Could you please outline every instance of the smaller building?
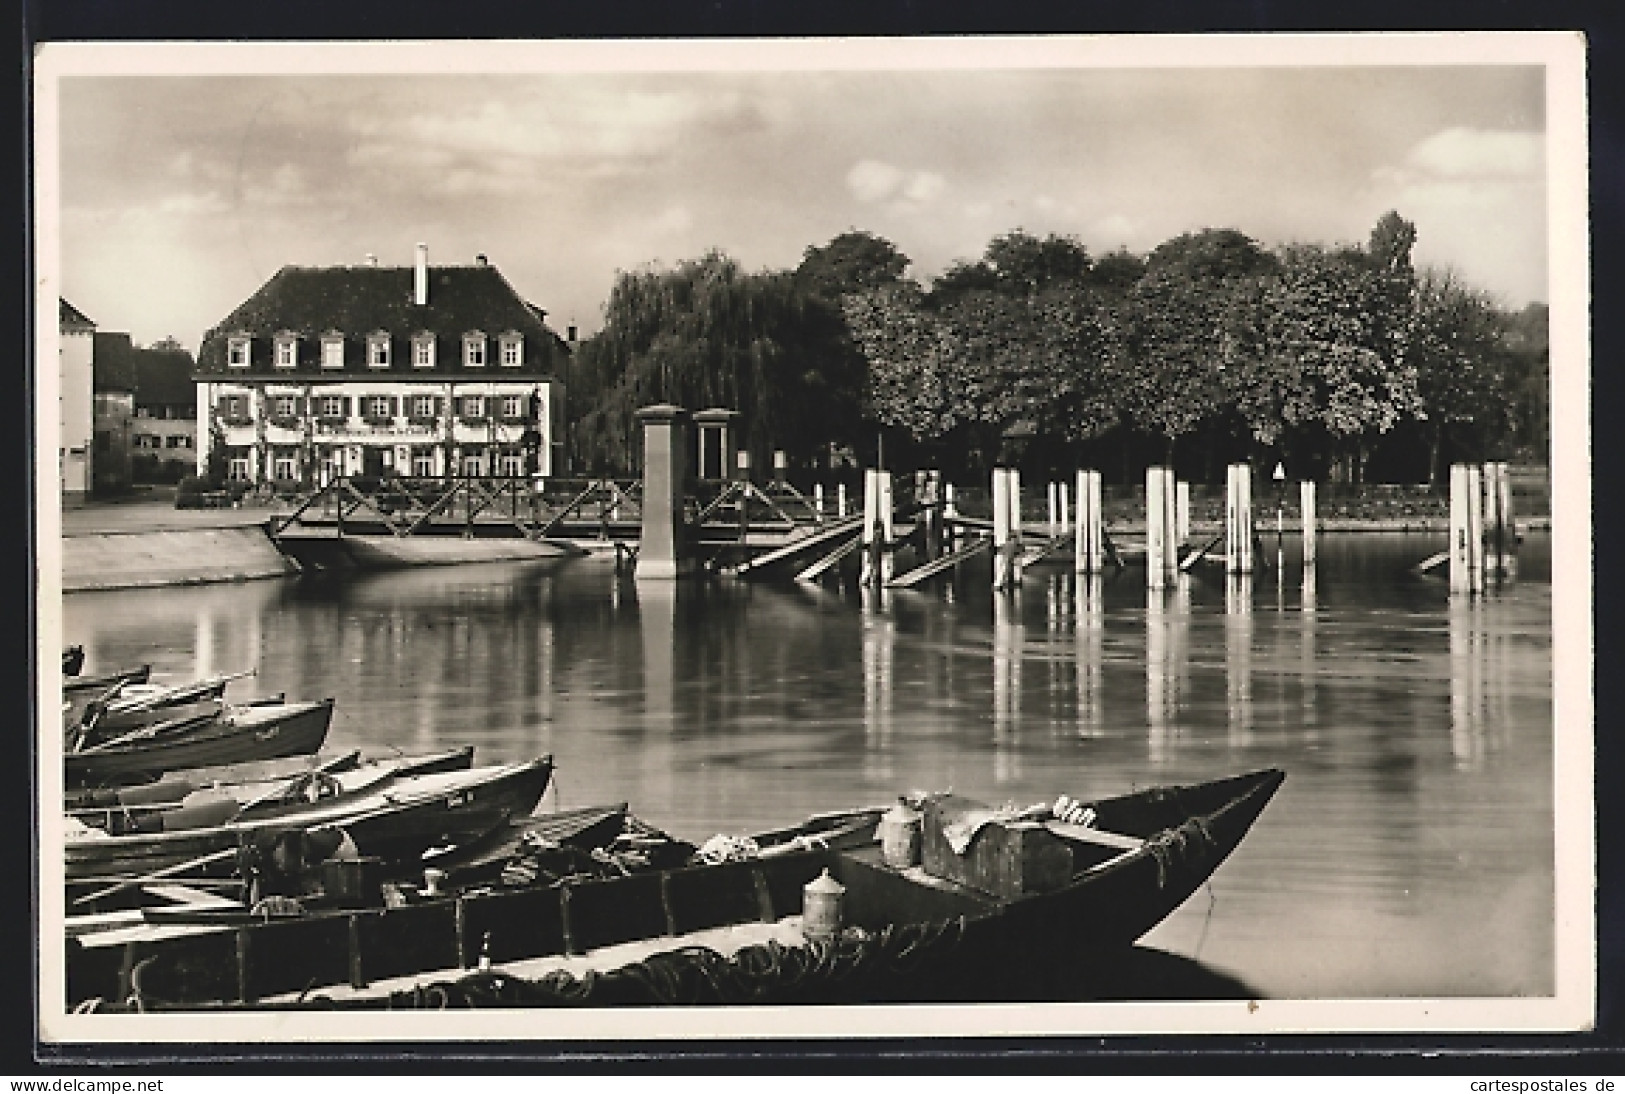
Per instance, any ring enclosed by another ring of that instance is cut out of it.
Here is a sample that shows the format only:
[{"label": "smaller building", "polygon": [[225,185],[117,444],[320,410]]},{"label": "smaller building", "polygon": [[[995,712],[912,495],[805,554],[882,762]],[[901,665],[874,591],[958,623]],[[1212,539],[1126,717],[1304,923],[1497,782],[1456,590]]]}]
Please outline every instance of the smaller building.
[{"label": "smaller building", "polygon": [[192,355],[171,338],[148,347],[132,349],[133,420],[131,425],[132,475],[136,482],[174,482],[195,471],[197,426],[195,386],[191,376],[195,364]]},{"label": "smaller building", "polygon": [[93,393],[95,324],[66,300],[59,298],[59,405],[60,409],[59,464],[62,494],[65,500],[83,499],[91,490],[92,474],[94,419]]},{"label": "smaller building", "polygon": [[93,336],[93,444],[91,488],[94,494],[117,493],[128,490],[132,483],[132,442],[134,406],[133,346],[129,334],[97,331]]}]

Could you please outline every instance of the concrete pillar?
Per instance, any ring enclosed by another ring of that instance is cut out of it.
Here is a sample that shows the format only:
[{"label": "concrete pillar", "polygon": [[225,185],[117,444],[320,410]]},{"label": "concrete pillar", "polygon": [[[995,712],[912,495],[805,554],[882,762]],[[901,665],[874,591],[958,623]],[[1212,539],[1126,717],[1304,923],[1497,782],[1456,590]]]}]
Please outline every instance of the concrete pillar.
[{"label": "concrete pillar", "polygon": [[1069,484],[1062,480],[1057,486],[1059,502],[1060,522],[1058,534],[1064,537],[1070,532],[1071,524],[1071,500],[1069,496]]},{"label": "concrete pillar", "polygon": [[1481,594],[1484,590],[1484,543],[1482,475],[1481,469],[1475,466],[1468,466],[1468,545],[1470,553],[1470,567],[1472,592]]},{"label": "concrete pillar", "polygon": [[892,488],[891,474],[885,471],[870,469],[865,472],[864,513],[861,535],[862,555],[860,567],[860,584],[866,587],[881,586],[893,576],[893,558],[891,549],[893,540]]},{"label": "concrete pillar", "polygon": [[848,514],[849,506],[847,488],[845,483],[839,483],[837,486],[837,518],[845,518]]},{"label": "concrete pillar", "polygon": [[822,517],[824,513],[824,491],[822,483],[816,483],[813,487],[813,505],[817,514]]},{"label": "concrete pillar", "polygon": [[1175,520],[1175,545],[1183,545],[1190,540],[1191,491],[1189,482],[1176,481]]},{"label": "concrete pillar", "polygon": [[1058,517],[1058,497],[1057,484],[1052,481],[1047,483],[1046,498],[1046,533],[1048,538],[1053,539],[1059,534],[1060,523]]},{"label": "concrete pillar", "polygon": [[635,415],[644,425],[644,471],[641,537],[635,576],[641,579],[667,580],[677,578],[691,567],[692,559],[686,558],[683,530],[683,505],[686,474],[687,426],[689,416],[685,410],[667,403],[641,408]]}]

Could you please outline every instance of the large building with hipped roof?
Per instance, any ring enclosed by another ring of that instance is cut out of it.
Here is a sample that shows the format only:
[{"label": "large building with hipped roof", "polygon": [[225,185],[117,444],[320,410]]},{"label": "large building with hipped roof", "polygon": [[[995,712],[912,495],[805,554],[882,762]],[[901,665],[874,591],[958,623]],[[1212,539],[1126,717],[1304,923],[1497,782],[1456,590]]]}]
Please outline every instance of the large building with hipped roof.
[{"label": "large building with hipped roof", "polygon": [[545,311],[525,301],[483,254],[466,266],[429,266],[426,246],[420,243],[413,266],[380,266],[370,258],[364,266],[285,267],[203,337],[194,374],[198,416],[197,467],[204,474],[216,458],[230,478],[308,487],[342,476],[479,477],[552,476],[563,472],[563,374],[570,347],[545,324]]}]

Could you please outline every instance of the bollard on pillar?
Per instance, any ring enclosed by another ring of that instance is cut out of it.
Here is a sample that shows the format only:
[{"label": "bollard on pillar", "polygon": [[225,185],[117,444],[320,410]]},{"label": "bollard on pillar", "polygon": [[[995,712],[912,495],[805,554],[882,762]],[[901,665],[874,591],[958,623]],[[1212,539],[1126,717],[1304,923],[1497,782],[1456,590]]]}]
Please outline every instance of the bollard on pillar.
[{"label": "bollard on pillar", "polygon": [[1316,484],[1312,481],[1301,481],[1300,486],[1300,516],[1302,540],[1302,564],[1307,569],[1315,565],[1317,548],[1316,539],[1317,526],[1316,509]]},{"label": "bollard on pillar", "polygon": [[639,579],[672,580],[691,570],[693,560],[687,556],[683,524],[683,505],[687,470],[685,466],[687,411],[666,403],[638,409],[636,416],[643,424],[644,456],[641,533],[636,575]]}]

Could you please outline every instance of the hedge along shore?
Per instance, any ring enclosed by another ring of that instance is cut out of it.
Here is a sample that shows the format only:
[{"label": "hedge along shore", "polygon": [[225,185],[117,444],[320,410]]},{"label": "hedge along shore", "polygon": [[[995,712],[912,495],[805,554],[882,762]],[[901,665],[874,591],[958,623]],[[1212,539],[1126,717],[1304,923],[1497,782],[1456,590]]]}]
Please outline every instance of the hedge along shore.
[{"label": "hedge along shore", "polygon": [[64,592],[202,584],[287,576],[299,572],[298,566],[278,550],[261,524],[235,526],[83,533],[62,537],[62,588]]}]

